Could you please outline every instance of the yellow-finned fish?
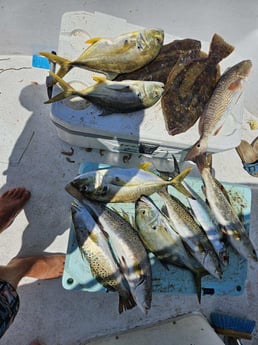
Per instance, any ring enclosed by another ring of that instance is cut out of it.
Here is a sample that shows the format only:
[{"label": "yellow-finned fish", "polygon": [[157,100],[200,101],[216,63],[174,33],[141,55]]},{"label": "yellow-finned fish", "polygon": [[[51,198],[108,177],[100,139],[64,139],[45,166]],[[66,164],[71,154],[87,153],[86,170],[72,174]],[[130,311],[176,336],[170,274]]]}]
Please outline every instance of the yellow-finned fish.
[{"label": "yellow-finned fish", "polygon": [[160,98],[162,94],[164,85],[163,83],[152,81],[129,80],[121,81],[110,81],[105,78],[97,76],[93,78],[97,83],[82,90],[75,90],[72,86],[50,71],[50,75],[57,81],[64,91],[45,102],[45,104],[56,102],[71,96],[79,96],[102,108],[103,110],[102,116],[109,113],[127,113],[147,108],[155,104]]},{"label": "yellow-finned fish", "polygon": [[113,38],[92,38],[85,42],[91,45],[75,60],[72,61],[54,54],[46,52],[40,52],[39,54],[46,57],[51,61],[56,63],[61,66],[57,74],[61,78],[74,67],[78,67],[97,72],[104,72],[110,79],[114,79],[118,74],[131,72],[143,66],[154,59],[158,54],[163,44],[164,38],[164,30],[160,29],[149,28],[123,34]]},{"label": "yellow-finned fish", "polygon": [[208,143],[209,137],[217,134],[223,125],[225,118],[224,116],[227,109],[235,98],[240,95],[242,88],[242,81],[248,77],[253,63],[249,60],[243,60],[226,71],[223,74],[220,78],[213,93],[202,114],[199,121],[199,128],[200,138],[189,151],[185,157],[185,160],[192,160],[196,157],[206,152]]},{"label": "yellow-finned fish", "polygon": [[215,178],[211,175],[210,168],[210,155],[203,155],[196,157],[195,161],[200,171],[205,187],[205,191],[206,197],[210,207],[218,222],[223,228],[228,240],[231,245],[240,255],[248,260],[258,261],[257,254],[253,245],[244,226],[240,220],[237,214],[232,206],[220,185]]},{"label": "yellow-finned fish", "polygon": [[137,305],[144,314],[146,315],[151,306],[152,296],[152,273],[149,258],[146,250],[137,233],[127,221],[116,212],[104,205],[106,204],[91,201],[83,198],[82,203],[88,207],[96,220],[107,236],[113,252],[119,264],[120,269],[127,281],[131,293]]},{"label": "yellow-finned fish", "polygon": [[119,313],[121,313],[125,310],[132,309],[136,304],[130,292],[125,279],[120,270],[118,265],[114,258],[106,236],[105,235],[85,206],[78,202],[73,202],[71,208],[73,224],[78,244],[82,254],[82,257],[87,259],[93,276],[102,285],[109,290],[118,292],[119,296]]},{"label": "yellow-finned fish", "polygon": [[196,222],[193,217],[188,210],[179,199],[170,194],[164,188],[157,193],[164,199],[168,215],[174,229],[181,237],[183,241],[186,245],[190,252],[201,265],[212,275],[217,278],[222,278],[222,273],[218,258],[206,235],[201,227]]},{"label": "yellow-finned fish", "polygon": [[115,203],[120,202],[134,202],[142,195],[150,195],[160,190],[163,186],[172,185],[178,190],[190,197],[192,195],[182,186],[181,182],[192,169],[188,167],[172,180],[166,181],[159,177],[153,173],[144,170],[140,168],[120,168],[112,167],[105,169],[100,169],[84,173],[75,177],[71,182],[67,184],[65,188],[67,192],[76,197],[80,193],[87,198],[93,200],[107,203],[111,202]]}]

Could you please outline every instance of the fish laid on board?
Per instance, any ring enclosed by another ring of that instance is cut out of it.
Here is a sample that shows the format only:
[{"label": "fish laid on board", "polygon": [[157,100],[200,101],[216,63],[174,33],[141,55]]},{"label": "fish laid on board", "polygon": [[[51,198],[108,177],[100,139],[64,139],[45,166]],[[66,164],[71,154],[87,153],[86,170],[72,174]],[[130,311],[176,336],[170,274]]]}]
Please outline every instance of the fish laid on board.
[{"label": "fish laid on board", "polygon": [[227,109],[232,105],[233,101],[237,101],[241,95],[242,89],[242,81],[248,77],[253,63],[249,60],[243,60],[227,70],[223,74],[220,78],[213,93],[200,118],[199,127],[200,138],[193,146],[187,154],[184,160],[192,160],[196,157],[206,152],[208,143],[209,137],[217,134],[222,127],[225,120],[225,114]]},{"label": "fish laid on board", "polygon": [[169,74],[172,68],[176,63],[180,56],[184,56],[186,54],[191,55],[192,58],[196,58],[200,56],[201,42],[197,40],[191,39],[183,39],[181,40],[175,40],[169,43],[162,46],[159,53],[155,59],[154,59],[146,65],[139,69],[130,73],[121,74],[116,77],[115,80],[144,80],[157,81],[161,82],[165,84],[167,80]]},{"label": "fish laid on board", "polygon": [[164,31],[161,29],[156,29],[150,28],[127,33],[121,35],[113,38],[92,38],[85,42],[91,45],[75,60],[72,61],[54,54],[46,52],[40,52],[39,54],[46,57],[51,61],[60,65],[60,68],[57,73],[59,77],[63,77],[74,67],[78,67],[97,72],[102,72],[106,74],[110,80],[119,74],[133,71],[145,65],[157,56],[163,44],[164,36]]},{"label": "fish laid on board", "polygon": [[187,246],[190,252],[201,265],[212,275],[217,278],[221,278],[222,273],[218,258],[206,235],[201,227],[197,224],[195,220],[188,210],[181,201],[169,193],[163,188],[158,194],[162,197],[165,202],[165,204],[169,218],[175,231],[180,235],[183,241]]},{"label": "fish laid on board", "polygon": [[136,229],[140,237],[146,248],[150,251],[164,264],[171,264],[189,268],[190,270],[194,270],[190,257],[184,246],[180,236],[173,229],[168,219],[149,197],[142,196],[135,202],[135,217]]},{"label": "fish laid on board", "polygon": [[69,84],[61,78],[50,71],[50,75],[57,81],[64,91],[58,94],[44,103],[46,104],[56,102],[68,97],[77,96],[81,97],[102,108],[103,110],[103,115],[110,113],[127,113],[147,108],[155,104],[160,98],[162,94],[164,85],[163,83],[152,81],[136,81],[138,80],[112,81],[102,77],[96,77],[92,78],[98,83],[81,90],[76,90]]},{"label": "fish laid on board", "polygon": [[96,222],[85,206],[77,202],[74,202],[71,207],[73,224],[77,241],[83,257],[88,261],[93,277],[95,277],[97,281],[109,290],[118,292],[119,296],[119,313],[121,313],[125,310],[133,308],[136,304],[131,294],[124,277],[117,263],[114,258],[106,236],[100,227]]},{"label": "fish laid on board", "polygon": [[146,250],[137,233],[128,222],[117,213],[101,203],[94,202],[83,198],[82,203],[87,206],[96,221],[104,231],[107,236],[113,252],[119,264],[121,271],[126,279],[131,293],[137,305],[145,315],[151,307],[152,293],[152,273],[149,258]]},{"label": "fish laid on board", "polygon": [[168,133],[172,135],[183,133],[193,126],[203,112],[205,106],[209,100],[214,90],[220,75],[218,63],[230,54],[234,48],[223,40],[219,35],[214,34],[211,42],[208,56],[184,61],[184,55],[172,69],[168,77],[161,100],[162,109]]},{"label": "fish laid on board", "polygon": [[[227,248],[223,240],[223,233],[220,226],[210,208],[206,202],[202,198],[187,182],[183,181],[182,183],[192,196],[192,198],[187,198],[189,205],[194,216],[196,221],[199,223],[206,234],[218,257],[220,262],[223,266],[227,266],[229,262],[229,256]],[[173,155],[174,163],[174,171],[172,176],[180,175],[180,169],[177,160]]]},{"label": "fish laid on board", "polygon": [[257,254],[245,228],[243,224],[240,220],[236,212],[229,201],[223,190],[215,178],[211,175],[210,166],[210,155],[201,155],[196,158],[195,161],[201,174],[204,184],[206,197],[210,207],[217,220],[223,228],[228,240],[231,245],[240,255],[248,260],[250,259],[256,261],[258,261]]},{"label": "fish laid on board", "polygon": [[116,203],[117,202],[134,202],[142,195],[150,195],[160,190],[163,186],[170,185],[190,197],[192,196],[186,191],[184,187],[182,189],[182,181],[192,168],[188,168],[182,171],[180,175],[176,176],[172,181],[166,181],[152,173],[139,168],[118,168],[112,167],[107,169],[101,169],[87,172],[83,174],[76,176],[71,182],[67,184],[65,188],[67,192],[77,198],[79,192],[87,198],[92,200],[109,203],[110,202]]}]

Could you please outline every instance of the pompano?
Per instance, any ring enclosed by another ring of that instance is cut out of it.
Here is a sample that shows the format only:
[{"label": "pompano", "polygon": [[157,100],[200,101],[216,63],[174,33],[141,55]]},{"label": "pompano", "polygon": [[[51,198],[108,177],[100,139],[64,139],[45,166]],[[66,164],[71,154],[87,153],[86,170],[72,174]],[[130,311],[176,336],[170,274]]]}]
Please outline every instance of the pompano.
[{"label": "pompano", "polygon": [[200,226],[196,223],[194,219],[187,209],[179,199],[170,194],[163,188],[163,189],[157,193],[164,199],[167,210],[168,215],[171,221],[173,227],[178,233],[190,251],[190,252],[203,267],[212,275],[217,278],[221,278],[222,272],[219,263],[218,258],[208,239],[206,235]]},{"label": "pompano", "polygon": [[183,56],[172,69],[168,77],[161,100],[162,109],[167,129],[170,135],[174,135],[182,133],[191,128],[201,115],[214,90],[220,75],[218,63],[232,52],[234,48],[223,40],[219,35],[214,34],[210,46],[209,55],[205,57],[190,59],[190,61]]},{"label": "pompano", "polygon": [[102,77],[94,77],[94,80],[98,83],[81,90],[75,90],[71,85],[50,71],[50,75],[60,84],[64,91],[44,103],[46,104],[55,102],[71,96],[79,96],[102,108],[103,110],[103,115],[108,113],[117,112],[127,113],[147,108],[155,104],[161,97],[163,90],[164,84],[159,82],[127,80],[119,82],[114,81],[110,81]]},{"label": "pompano", "polygon": [[248,236],[247,232],[231,204],[230,203],[224,192],[221,188],[216,179],[213,178],[210,171],[209,156],[202,155],[197,157],[196,157],[195,161],[200,171],[205,187],[205,193],[210,207],[219,223],[223,228],[226,234],[228,240],[231,245],[242,257],[256,261],[258,260],[256,252],[252,243]]},{"label": "pompano", "polygon": [[166,181],[152,173],[138,168],[114,168],[96,170],[87,172],[76,177],[69,183],[67,184],[65,188],[67,192],[76,197],[78,191],[87,198],[93,200],[103,202],[134,202],[142,195],[150,195],[156,192],[166,185],[171,185],[188,196],[192,197],[182,186],[181,182],[186,175],[191,171],[191,167],[182,171],[180,175],[176,176],[172,181]]},{"label": "pompano", "polygon": [[164,31],[160,29],[154,29],[150,28],[123,34],[113,38],[93,38],[85,42],[91,45],[75,60],[72,61],[54,54],[46,52],[40,52],[39,54],[46,57],[51,61],[57,63],[61,66],[57,73],[59,77],[63,77],[74,67],[78,67],[98,72],[103,72],[109,76],[109,79],[113,79],[116,75],[133,71],[145,65],[157,56],[163,43],[164,37]]},{"label": "pompano", "polygon": [[86,258],[90,266],[92,275],[108,290],[119,292],[119,313],[123,313],[123,310],[131,309],[136,305],[127,285],[126,281],[120,270],[120,269],[112,254],[112,252],[107,239],[100,227],[95,221],[87,209],[81,204],[74,202],[71,207],[73,224],[78,244],[84,258]]},{"label": "pompano", "polygon": [[223,125],[223,121],[225,120],[225,113],[228,107],[231,106],[232,101],[240,97],[242,90],[242,81],[248,77],[253,63],[249,60],[243,60],[224,72],[217,84],[215,89],[200,118],[199,127],[200,138],[186,155],[185,160],[192,160],[196,157],[206,152],[208,143],[209,137],[217,134]]},{"label": "pompano", "polygon": [[150,62],[146,65],[139,69],[133,72],[124,74],[120,74],[115,80],[144,80],[157,81],[161,82],[165,84],[168,76],[172,68],[176,63],[180,57],[186,54],[196,58],[201,54],[200,51],[201,45],[200,41],[191,39],[183,39],[181,40],[175,40],[169,43],[162,46],[158,55]]},{"label": "pompano", "polygon": [[103,204],[90,201],[87,199],[83,199],[82,203],[88,207],[93,216],[106,234],[115,256],[119,263],[120,268],[128,283],[132,295],[138,307],[146,314],[151,307],[152,293],[152,279],[151,268],[147,252],[137,233],[128,222],[117,213]]}]

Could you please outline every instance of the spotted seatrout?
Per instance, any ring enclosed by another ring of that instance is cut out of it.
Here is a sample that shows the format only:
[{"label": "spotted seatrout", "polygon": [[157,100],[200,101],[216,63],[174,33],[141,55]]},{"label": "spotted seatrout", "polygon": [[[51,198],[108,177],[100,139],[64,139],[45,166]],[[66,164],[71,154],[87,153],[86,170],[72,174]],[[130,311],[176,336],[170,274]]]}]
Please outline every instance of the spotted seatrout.
[{"label": "spotted seatrout", "polygon": [[223,125],[225,118],[225,113],[227,109],[236,98],[236,94],[239,98],[240,96],[242,88],[242,81],[248,77],[253,63],[249,60],[243,60],[226,71],[220,78],[213,93],[200,118],[199,127],[200,138],[189,151],[185,157],[185,160],[192,160],[196,157],[206,152],[208,143],[209,137],[217,134]]},{"label": "spotted seatrout", "polygon": [[91,45],[75,60],[72,61],[54,54],[46,52],[40,52],[40,55],[44,56],[61,66],[57,73],[59,77],[63,77],[74,67],[78,67],[98,72],[104,72],[110,80],[119,74],[133,71],[145,65],[157,56],[163,44],[164,36],[164,31],[160,29],[156,29],[150,28],[127,33],[111,38],[93,38],[85,42]]},{"label": "spotted seatrout", "polygon": [[90,266],[91,272],[98,282],[100,282],[103,286],[109,290],[118,292],[119,296],[119,313],[132,308],[136,305],[128,287],[125,279],[121,272],[119,267],[113,256],[108,240],[100,227],[86,208],[81,204],[77,202],[74,202],[71,207],[73,224],[78,245],[84,258],[86,258]]},{"label": "spotted seatrout", "polygon": [[152,293],[152,273],[149,258],[145,248],[137,233],[128,222],[117,213],[103,204],[83,199],[83,204],[87,206],[95,219],[107,236],[113,252],[119,264],[121,271],[126,279],[131,293],[137,305],[145,315],[151,307]]}]

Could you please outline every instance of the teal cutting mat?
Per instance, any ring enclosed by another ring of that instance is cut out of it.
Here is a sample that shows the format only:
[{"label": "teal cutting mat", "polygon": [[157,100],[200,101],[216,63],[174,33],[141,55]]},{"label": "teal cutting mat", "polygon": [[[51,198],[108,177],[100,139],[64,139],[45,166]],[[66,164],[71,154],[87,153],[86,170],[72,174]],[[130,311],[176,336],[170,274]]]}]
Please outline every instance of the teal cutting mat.
[{"label": "teal cutting mat", "polygon": [[[62,282],[64,288],[70,290],[79,290],[93,292],[106,290],[92,277],[88,263],[82,257],[76,241],[74,230],[71,224],[69,236],[65,265]],[[229,246],[230,263],[224,272],[221,281],[209,275],[202,278],[202,295],[230,295],[234,296],[241,295],[244,291],[247,274],[247,261],[234,252]],[[196,294],[193,277],[190,271],[170,265],[168,270],[150,253],[150,257],[152,268],[152,288],[154,293],[185,294]],[[250,219],[251,197],[251,192],[250,188],[246,186],[223,183],[229,194],[231,201],[244,223],[246,230],[249,231]],[[201,179],[197,178],[186,177],[185,181],[197,192],[202,196],[202,183]],[[81,173],[102,168],[111,167],[108,165],[93,163],[83,163],[80,167],[79,173]],[[113,204],[111,206],[118,210],[124,210],[133,216],[134,213],[134,203],[123,203]],[[177,192],[174,188],[169,186],[169,191],[187,205],[187,200],[183,195]],[[158,195],[153,194],[151,198],[156,202],[158,207],[162,205]]]}]

